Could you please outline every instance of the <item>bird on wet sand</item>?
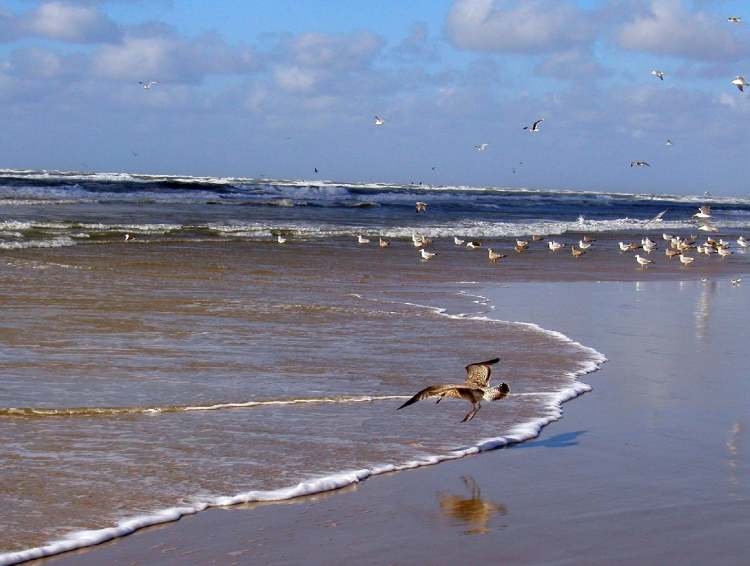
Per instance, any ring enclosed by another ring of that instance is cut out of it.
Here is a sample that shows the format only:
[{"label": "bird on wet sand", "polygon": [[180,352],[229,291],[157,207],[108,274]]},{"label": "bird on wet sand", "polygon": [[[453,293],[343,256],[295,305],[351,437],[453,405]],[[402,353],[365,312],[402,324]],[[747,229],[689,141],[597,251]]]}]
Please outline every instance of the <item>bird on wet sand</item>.
[{"label": "bird on wet sand", "polygon": [[507,256],[505,254],[501,254],[496,252],[490,248],[488,250],[488,257],[490,262],[495,263],[500,259],[504,258]]},{"label": "bird on wet sand", "polygon": [[491,366],[499,362],[499,358],[494,358],[483,362],[473,363],[466,366],[467,377],[463,384],[447,384],[433,385],[421,390],[399,407],[398,410],[413,404],[418,401],[432,397],[437,397],[437,404],[446,397],[466,400],[472,404],[472,408],[460,422],[469,422],[481,407],[480,403],[482,400],[489,401],[499,400],[507,396],[510,390],[505,382],[496,387],[489,387],[491,379]]},{"label": "bird on wet sand", "polygon": [[436,254],[435,252],[429,252],[423,248],[421,249],[420,250],[420,254],[423,260],[427,261],[428,260],[432,259]]},{"label": "bird on wet sand", "polygon": [[643,257],[636,253],[635,258],[637,262],[641,267],[646,268],[649,264],[653,264],[654,262],[653,261]]}]

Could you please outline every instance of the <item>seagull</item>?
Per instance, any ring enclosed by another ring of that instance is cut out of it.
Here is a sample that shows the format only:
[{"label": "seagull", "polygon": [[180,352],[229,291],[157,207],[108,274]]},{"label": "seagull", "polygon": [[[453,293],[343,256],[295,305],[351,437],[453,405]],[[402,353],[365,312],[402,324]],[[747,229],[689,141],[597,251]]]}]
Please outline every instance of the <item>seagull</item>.
[{"label": "seagull", "polygon": [[573,246],[572,248],[571,246],[571,254],[575,257],[579,257],[585,254],[586,252]]},{"label": "seagull", "polygon": [[742,21],[741,17],[737,16],[731,16],[727,18],[728,22],[733,23],[741,23]]},{"label": "seagull", "polygon": [[630,167],[643,167],[645,166],[650,167],[650,165],[648,162],[640,160],[635,160],[630,162]]},{"label": "seagull", "polygon": [[583,240],[583,239],[578,242],[580,250],[585,250],[591,247],[593,243]]},{"label": "seagull", "polygon": [[750,241],[746,240],[742,235],[738,237],[736,241],[739,246],[743,248],[748,248],[746,247],[750,246]]},{"label": "seagull", "polygon": [[716,231],[716,228],[712,225],[708,223],[705,223],[698,227],[698,230],[706,232],[712,232]]},{"label": "seagull", "polygon": [[469,241],[466,245],[466,247],[472,249],[476,249],[481,247],[481,243],[478,241]]},{"label": "seagull", "polygon": [[480,143],[482,144],[475,145],[474,148],[478,151],[485,151],[489,145],[488,143]]},{"label": "seagull", "polygon": [[711,218],[712,214],[711,216],[710,206],[706,205],[699,207],[699,212],[694,214],[693,217],[695,218],[699,218],[703,219],[707,218]]},{"label": "seagull", "polygon": [[539,125],[545,120],[543,119],[539,119],[535,121],[534,121],[531,127],[527,126],[524,126],[523,129],[528,131],[530,133],[536,133],[540,131]]},{"label": "seagull", "polygon": [[527,246],[521,246],[517,244],[514,247],[515,251],[519,253],[522,253],[526,251],[527,250]]},{"label": "seagull", "polygon": [[686,256],[682,254],[680,254],[680,262],[684,265],[686,266],[693,262],[695,259],[694,257]]},{"label": "seagull", "polygon": [[540,235],[532,235],[532,241],[540,241],[544,240],[544,236]]},{"label": "seagull", "polygon": [[631,243],[627,243],[627,244],[621,241],[618,244],[620,251],[623,252],[631,251],[636,248],[635,244]]},{"label": "seagull", "polygon": [[666,251],[665,249],[665,255],[671,260],[672,258],[681,254],[679,251],[671,249],[667,249]]},{"label": "seagull", "polygon": [[719,256],[724,257],[726,257],[732,254],[731,250],[725,247],[719,247],[717,250]]},{"label": "seagull", "polygon": [[557,242],[553,240],[553,241],[548,242],[548,246],[550,250],[550,251],[554,252],[558,251],[562,246],[563,248],[563,244]]},{"label": "seagull", "polygon": [[738,88],[740,92],[744,92],[744,88],[747,86],[750,86],[750,82],[748,84],[743,76],[736,76],[736,78],[731,81],[731,84],[734,84]]},{"label": "seagull", "polygon": [[635,254],[635,258],[638,264],[645,268],[648,265],[653,263],[653,261],[649,259],[639,256],[641,255]]},{"label": "seagull", "polygon": [[379,247],[384,248],[384,247],[388,247],[390,244],[390,242],[382,238],[379,238]]},{"label": "seagull", "polygon": [[287,238],[286,238],[279,234],[277,237],[277,241],[279,244],[283,244],[287,242]]},{"label": "seagull", "polygon": [[420,391],[398,408],[398,410],[430,397],[438,397],[438,403],[445,397],[464,399],[472,404],[472,408],[460,422],[469,422],[481,407],[479,403],[483,400],[488,401],[499,400],[507,396],[510,390],[505,382],[496,387],[489,387],[491,379],[491,366],[499,362],[499,358],[494,358],[483,362],[475,363],[466,366],[467,377],[463,384],[432,385]]},{"label": "seagull", "polygon": [[642,246],[645,252],[649,254],[653,252],[653,251],[657,249],[657,245],[655,243],[651,242],[652,243],[647,243]]},{"label": "seagull", "polygon": [[742,279],[743,278],[736,278],[730,280],[731,284],[733,287],[737,287],[740,286]]},{"label": "seagull", "polygon": [[429,252],[424,249],[420,249],[420,254],[423,260],[427,261],[434,257],[437,254],[434,252]]},{"label": "seagull", "polygon": [[370,240],[364,237],[360,234],[357,240],[359,244],[366,244],[370,243]]},{"label": "seagull", "polygon": [[500,259],[504,258],[507,256],[505,254],[501,254],[494,251],[490,248],[488,248],[488,257],[490,262],[495,263]]},{"label": "seagull", "polygon": [[140,85],[145,89],[150,89],[154,86],[158,84],[158,81],[139,81],[138,85]]},{"label": "seagull", "polygon": [[672,146],[673,144],[672,140],[668,138],[666,141],[665,145],[668,146]]},{"label": "seagull", "polygon": [[663,81],[664,79],[665,74],[663,71],[659,70],[653,70],[652,69],[651,74]]},{"label": "seagull", "polygon": [[516,240],[516,245],[519,247],[525,248],[526,247],[529,245],[529,242],[524,240]]},{"label": "seagull", "polygon": [[420,201],[419,201],[415,203],[415,208],[417,213],[423,212],[426,213],[427,207],[427,203]]},{"label": "seagull", "polygon": [[465,242],[466,241],[455,236],[453,237],[454,243],[454,244],[460,246],[464,244]]},{"label": "seagull", "polygon": [[663,216],[667,213],[668,209],[659,213],[653,218],[646,223],[655,223],[663,221]]},{"label": "seagull", "polygon": [[134,239],[132,235],[131,237],[131,234],[127,233],[124,235],[124,239],[125,241],[129,241],[133,239]]},{"label": "seagull", "polygon": [[672,235],[667,233],[663,233],[662,236],[663,240],[668,241],[670,241],[673,237]]},{"label": "seagull", "polygon": [[376,115],[374,117],[374,125],[376,126],[380,126],[384,125],[385,121],[384,119]]}]

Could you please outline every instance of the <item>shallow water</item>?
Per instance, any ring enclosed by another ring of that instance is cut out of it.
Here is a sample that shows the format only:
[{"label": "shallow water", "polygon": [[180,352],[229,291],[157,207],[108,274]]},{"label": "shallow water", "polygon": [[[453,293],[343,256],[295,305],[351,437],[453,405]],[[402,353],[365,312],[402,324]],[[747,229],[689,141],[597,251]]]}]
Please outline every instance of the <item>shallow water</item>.
[{"label": "shallow water", "polygon": [[[479,319],[493,313],[467,284],[450,283],[425,271],[407,249],[375,261],[358,247],[338,248],[308,244],[280,248],[259,243],[211,243],[141,245],[116,244],[19,251],[2,259],[1,387],[0,434],[4,440],[0,486],[0,550],[11,551],[36,546],[78,530],[112,526],[121,518],[254,490],[273,490],[342,471],[366,469],[445,455],[551,414],[551,395],[573,385],[572,373],[591,367],[593,353],[534,327]],[[403,398],[430,383],[463,381],[463,365],[500,355],[495,380],[507,380],[514,395],[497,404],[486,403],[472,423],[458,425],[469,406],[449,400],[436,407],[427,401],[395,413]],[[315,402],[275,404],[295,400]]]}]

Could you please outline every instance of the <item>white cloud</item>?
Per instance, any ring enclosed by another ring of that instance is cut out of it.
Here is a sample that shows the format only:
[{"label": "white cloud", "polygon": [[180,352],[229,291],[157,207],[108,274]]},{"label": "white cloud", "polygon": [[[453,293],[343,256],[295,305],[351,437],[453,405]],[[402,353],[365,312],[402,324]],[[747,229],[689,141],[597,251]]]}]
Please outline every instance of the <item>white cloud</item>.
[{"label": "white cloud", "polygon": [[23,15],[20,19],[20,27],[25,33],[63,41],[85,43],[110,41],[119,37],[120,31],[115,23],[95,8],[87,6],[78,6],[63,2],[53,1],[44,3],[35,9]]},{"label": "white cloud", "polygon": [[451,8],[446,20],[445,29],[449,38],[456,46],[464,49],[524,53],[535,53],[565,49],[591,41],[593,37],[593,27],[587,13],[577,8],[573,2],[566,0],[456,0]]},{"label": "white cloud", "polygon": [[194,39],[186,39],[175,35],[157,36],[128,36],[120,43],[101,47],[93,54],[93,69],[98,76],[115,79],[136,80],[150,79],[157,80],[178,80],[182,82],[193,82],[201,80],[204,76],[214,74],[240,74],[250,72],[255,69],[254,59],[249,48],[228,46],[222,38],[214,34],[208,34]]},{"label": "white cloud", "polygon": [[737,59],[750,55],[750,43],[747,36],[742,41],[738,34],[747,33],[728,25],[725,19],[700,11],[690,11],[681,0],[652,0],[648,9],[633,20],[621,26],[617,38],[620,45],[626,49],[705,60]]}]

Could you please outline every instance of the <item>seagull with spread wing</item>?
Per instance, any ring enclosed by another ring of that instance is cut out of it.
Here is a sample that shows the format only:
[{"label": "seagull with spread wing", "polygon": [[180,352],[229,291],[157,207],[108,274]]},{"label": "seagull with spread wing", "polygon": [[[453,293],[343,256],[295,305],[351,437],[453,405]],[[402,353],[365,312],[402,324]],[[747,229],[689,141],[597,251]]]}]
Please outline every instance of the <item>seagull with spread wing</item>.
[{"label": "seagull with spread wing", "polygon": [[437,403],[446,397],[466,400],[472,404],[472,408],[460,422],[467,422],[471,420],[479,409],[481,400],[490,401],[499,400],[507,396],[510,390],[505,382],[496,387],[489,387],[491,379],[491,365],[498,363],[500,358],[495,358],[482,362],[466,365],[467,378],[464,384],[450,384],[432,385],[420,391],[397,409],[401,409],[426,398],[437,397]]}]

